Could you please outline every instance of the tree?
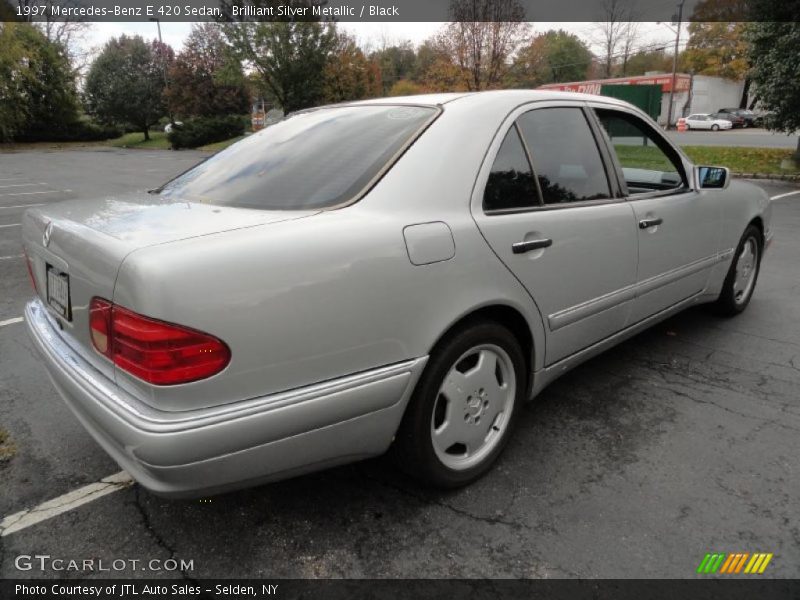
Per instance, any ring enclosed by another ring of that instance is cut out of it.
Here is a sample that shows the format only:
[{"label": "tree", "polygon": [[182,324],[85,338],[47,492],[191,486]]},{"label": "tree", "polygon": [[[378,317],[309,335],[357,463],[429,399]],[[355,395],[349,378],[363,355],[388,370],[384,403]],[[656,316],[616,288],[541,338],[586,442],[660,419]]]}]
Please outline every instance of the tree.
[{"label": "tree", "polygon": [[248,112],[249,96],[240,62],[234,58],[226,43],[218,25],[214,23],[193,24],[191,31],[184,44],[184,48],[176,58],[168,76],[168,84],[165,94],[171,112],[184,116],[216,116],[228,114]]},{"label": "tree", "polygon": [[586,44],[576,36],[561,30],[551,30],[534,37],[530,45],[522,49],[515,58],[509,74],[509,84],[518,87],[535,87],[547,83],[573,81],[585,79],[592,62],[592,55]]},{"label": "tree", "polygon": [[672,60],[671,55],[666,54],[663,48],[655,50],[642,50],[631,55],[627,63],[626,74],[631,76],[642,75],[649,71],[664,72],[671,71],[672,65]]},{"label": "tree", "polygon": [[618,57],[618,49],[622,47],[623,62],[627,62],[627,58],[633,51],[633,43],[636,38],[638,29],[635,22],[638,17],[638,13],[634,7],[632,0],[600,0],[599,5],[602,16],[602,20],[598,22],[597,29],[599,36],[598,42],[602,45],[604,52],[605,77],[612,77],[615,63]]},{"label": "tree", "polygon": [[326,64],[324,72],[324,84],[323,101],[329,103],[333,103],[370,97],[376,97],[382,95],[381,73],[377,63],[367,59],[352,37],[342,32],[336,32],[336,46]]},{"label": "tree", "polygon": [[258,75],[265,92],[276,100],[286,113],[318,105],[323,102],[325,94],[325,70],[330,56],[338,46],[335,25],[316,22],[260,22],[227,24],[224,28],[224,32],[237,57],[253,68]]},{"label": "tree", "polygon": [[689,37],[686,49],[681,56],[682,66],[696,74],[723,77],[728,79],[739,80],[744,79],[749,68],[748,59],[748,45],[744,34],[746,23],[714,22],[692,22],[688,25]]},{"label": "tree", "polygon": [[525,11],[518,0],[451,0],[450,7],[451,23],[445,25],[436,38],[437,45],[461,71],[461,75],[468,90],[474,91],[493,88],[499,86],[508,70],[511,57],[529,36],[530,25],[524,21]]},{"label": "tree", "polygon": [[[791,133],[800,130],[800,63],[797,52],[800,47],[800,23],[791,21],[781,22],[786,8],[774,0],[764,0],[756,3],[761,17],[775,21],[756,22],[748,24],[746,33],[749,44],[748,56],[752,66],[749,72],[759,97],[761,107],[768,112],[765,118],[765,125],[771,130]],[[795,169],[800,165],[800,138],[793,157]]]},{"label": "tree", "polygon": [[385,94],[397,82],[401,80],[409,78],[415,74],[417,63],[417,56],[413,46],[410,41],[406,41],[400,44],[388,46],[380,50],[374,52],[370,55],[370,59],[376,62],[380,69],[383,90]]},{"label": "tree", "polygon": [[0,139],[9,140],[15,136],[39,134],[43,132],[63,130],[77,121],[77,99],[74,76],[62,45],[48,41],[39,30],[28,24],[10,23],[0,24],[0,96],[3,100],[0,104]]},{"label": "tree", "polygon": [[163,96],[165,83],[161,60],[167,60],[172,51],[170,47],[157,43],[147,44],[141,36],[122,35],[107,42],[100,54],[92,64],[87,75],[85,87],[86,110],[104,123],[128,123],[143,132],[145,140],[149,140],[149,130],[166,112]]},{"label": "tree", "polygon": [[34,24],[44,35],[48,41],[59,44],[68,58],[72,67],[78,75],[85,68],[89,53],[85,47],[86,37],[92,28],[92,24],[85,21],[76,21],[70,16],[55,18],[52,13],[54,7],[65,9],[80,8],[82,0],[34,0],[16,0],[19,7],[35,5],[39,7],[38,19],[34,21],[34,14],[21,17]]}]

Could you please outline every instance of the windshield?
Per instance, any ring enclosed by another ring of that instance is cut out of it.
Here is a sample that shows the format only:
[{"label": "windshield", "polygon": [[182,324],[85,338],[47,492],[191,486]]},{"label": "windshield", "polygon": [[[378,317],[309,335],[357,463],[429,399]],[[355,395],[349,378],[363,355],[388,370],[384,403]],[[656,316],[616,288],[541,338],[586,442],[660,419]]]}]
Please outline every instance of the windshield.
[{"label": "windshield", "polygon": [[184,200],[219,205],[278,210],[293,210],[332,207],[353,199],[363,191],[389,162],[436,114],[436,108],[414,106],[358,105],[326,108],[299,113],[246,138],[176,178],[163,187],[159,193]]}]

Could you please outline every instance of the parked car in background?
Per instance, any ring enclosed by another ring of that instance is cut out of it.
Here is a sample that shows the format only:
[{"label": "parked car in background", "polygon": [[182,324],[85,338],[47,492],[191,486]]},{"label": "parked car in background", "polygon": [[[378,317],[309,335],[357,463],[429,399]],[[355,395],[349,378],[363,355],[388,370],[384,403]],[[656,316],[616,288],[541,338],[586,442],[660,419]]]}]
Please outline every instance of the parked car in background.
[{"label": "parked car in background", "polygon": [[732,181],[726,167],[694,166],[645,113],[620,99],[571,93],[516,90],[369,100],[297,112],[227,148],[149,194],[72,201],[27,209],[22,222],[23,245],[35,295],[24,312],[28,330],[60,394],[97,442],[144,487],[170,497],[206,494],[288,477],[385,453],[390,447],[400,467],[428,484],[448,488],[468,484],[484,474],[504,449],[525,403],[576,365],[689,306],[712,302],[719,313],[732,317],[746,309],[755,289],[761,258],[773,237],[768,194],[746,181]]},{"label": "parked car in background", "polygon": [[174,126],[178,126],[179,127],[183,125],[184,124],[180,121],[176,121],[173,123],[167,123],[164,128],[164,132],[167,133],[171,133],[173,130]]},{"label": "parked car in background", "polygon": [[732,108],[721,108],[718,112],[719,116],[730,115],[734,115],[744,120],[744,127],[760,127],[762,124],[762,116],[754,111],[748,109]]},{"label": "parked car in background", "polygon": [[688,129],[703,130],[710,130],[714,131],[732,129],[733,123],[727,119],[715,118],[709,114],[702,114],[701,113],[689,115],[685,120]]},{"label": "parked car in background", "polygon": [[738,115],[731,113],[726,113],[720,112],[711,114],[712,119],[721,119],[731,121],[733,128],[743,128],[746,126],[746,122],[744,118]]}]

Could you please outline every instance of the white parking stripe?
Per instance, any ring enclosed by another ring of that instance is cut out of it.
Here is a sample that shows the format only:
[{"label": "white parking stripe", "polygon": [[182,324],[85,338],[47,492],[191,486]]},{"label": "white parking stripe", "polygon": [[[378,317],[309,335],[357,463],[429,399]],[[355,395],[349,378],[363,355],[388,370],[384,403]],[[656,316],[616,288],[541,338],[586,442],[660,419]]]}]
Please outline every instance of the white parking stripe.
[{"label": "white parking stripe", "polygon": [[28,527],[69,511],[116,491],[129,487],[133,482],[132,478],[124,471],[115,474],[46,502],[36,507],[13,514],[0,521],[0,538],[22,530]]},{"label": "white parking stripe", "polygon": [[18,184],[0,185],[0,189],[6,188],[25,187],[40,185],[47,185],[44,183],[21,183],[23,184]]},{"label": "white parking stripe", "polygon": [[770,197],[771,200],[775,200],[783,198],[794,195],[800,194],[800,190],[796,190],[794,191],[785,193]]},{"label": "white parking stripe", "polygon": [[0,225],[0,228],[7,228],[19,226],[21,225],[20,223],[16,223],[14,224]]},{"label": "white parking stripe", "polygon": [[9,319],[1,321],[0,322],[0,327],[1,327],[21,322],[25,319],[22,317],[18,317],[16,318]]},{"label": "white parking stripe", "polygon": [[0,206],[0,209],[4,209],[23,208],[29,207],[42,206],[47,205],[47,203],[31,203],[29,204],[18,205],[4,206]]},{"label": "white parking stripe", "polygon": [[[27,192],[7,193],[0,194],[0,196],[15,196],[30,195],[45,194],[58,193],[62,191],[62,190],[51,190],[47,191]],[[63,190],[64,191],[71,191],[69,190]]]},{"label": "white parking stripe", "polygon": [[21,255],[14,255],[4,256],[0,256],[0,260],[9,260],[21,258],[25,255],[19,254]]}]

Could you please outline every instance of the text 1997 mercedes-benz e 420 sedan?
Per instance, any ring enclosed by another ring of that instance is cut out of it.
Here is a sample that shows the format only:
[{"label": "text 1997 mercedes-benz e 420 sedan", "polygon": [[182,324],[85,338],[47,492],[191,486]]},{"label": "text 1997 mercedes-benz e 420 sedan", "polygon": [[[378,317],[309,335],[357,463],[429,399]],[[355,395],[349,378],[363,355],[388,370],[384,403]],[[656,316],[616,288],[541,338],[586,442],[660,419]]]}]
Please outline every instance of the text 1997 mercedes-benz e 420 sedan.
[{"label": "text 1997 mercedes-benz e 420 sedan", "polygon": [[487,471],[503,449],[525,402],[575,365],[687,306],[709,302],[729,316],[744,310],[753,294],[762,256],[771,239],[769,198],[758,187],[731,179],[727,168],[694,166],[639,109],[611,98],[539,91],[500,91],[374,100],[305,110],[241,141],[148,194],[68,202],[27,210],[22,225],[24,248],[37,296],[26,308],[27,326],[60,394],[98,443],[143,486],[165,496],[192,496],[257,484],[393,451],[401,467],[428,484],[449,487],[470,483]]}]

